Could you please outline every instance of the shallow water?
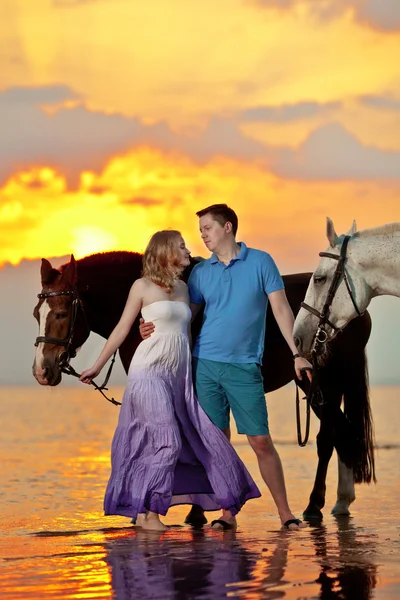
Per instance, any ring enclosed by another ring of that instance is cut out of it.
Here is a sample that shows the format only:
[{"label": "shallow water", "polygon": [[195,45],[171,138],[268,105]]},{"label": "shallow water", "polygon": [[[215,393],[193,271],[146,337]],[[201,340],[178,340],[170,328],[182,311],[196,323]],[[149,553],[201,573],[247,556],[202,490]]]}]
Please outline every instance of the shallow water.
[{"label": "shallow water", "polygon": [[[254,456],[242,436],[233,435],[235,446],[263,493],[262,498],[249,502],[240,514],[238,532],[194,531],[183,523],[186,507],[174,507],[164,521],[172,527],[163,534],[136,531],[125,518],[102,516],[102,499],[109,472],[109,449],[119,410],[88,388],[63,387],[53,390],[35,388],[0,388],[0,420],[2,428],[0,472],[1,476],[0,505],[2,520],[0,530],[0,598],[27,599],[37,598],[200,599],[234,598],[257,599],[341,599],[400,598],[399,448],[400,408],[400,387],[373,388],[371,393],[377,440],[377,485],[356,487],[357,497],[350,518],[335,518],[330,515],[336,492],[336,460],[332,460],[327,483],[327,502],[322,523],[297,533],[280,530],[272,501],[260,478]],[[315,433],[318,422],[314,420],[311,441],[306,448],[297,448],[295,440],[294,388],[289,386],[269,396],[271,430],[284,467],[290,503],[298,515],[305,508],[312,485],[316,463]],[[114,397],[122,397],[122,389],[112,389]]]}]

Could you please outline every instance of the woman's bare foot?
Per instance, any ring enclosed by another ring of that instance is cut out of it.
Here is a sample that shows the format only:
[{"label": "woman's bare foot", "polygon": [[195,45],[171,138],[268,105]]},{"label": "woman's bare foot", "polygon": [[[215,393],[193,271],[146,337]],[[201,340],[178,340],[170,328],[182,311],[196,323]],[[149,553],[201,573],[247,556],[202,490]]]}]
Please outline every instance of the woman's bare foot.
[{"label": "woman's bare foot", "polygon": [[143,527],[143,524],[145,520],[146,516],[144,513],[138,513],[136,520],[136,524],[135,522],[136,527]]},{"label": "woman's bare foot", "polygon": [[159,518],[158,514],[149,511],[146,515],[145,519],[143,520],[142,529],[156,531],[163,531],[167,530],[167,526],[162,523]]}]

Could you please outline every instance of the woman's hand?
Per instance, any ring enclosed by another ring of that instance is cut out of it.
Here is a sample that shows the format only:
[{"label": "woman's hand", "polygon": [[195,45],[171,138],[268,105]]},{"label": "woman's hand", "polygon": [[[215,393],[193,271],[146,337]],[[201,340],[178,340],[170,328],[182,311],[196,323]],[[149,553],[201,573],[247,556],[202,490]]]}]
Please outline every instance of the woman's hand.
[{"label": "woman's hand", "polygon": [[82,382],[87,384],[91,384],[92,380],[93,379],[98,376],[98,375],[101,371],[101,368],[97,368],[94,366],[90,368],[82,372],[82,373],[79,379]]}]

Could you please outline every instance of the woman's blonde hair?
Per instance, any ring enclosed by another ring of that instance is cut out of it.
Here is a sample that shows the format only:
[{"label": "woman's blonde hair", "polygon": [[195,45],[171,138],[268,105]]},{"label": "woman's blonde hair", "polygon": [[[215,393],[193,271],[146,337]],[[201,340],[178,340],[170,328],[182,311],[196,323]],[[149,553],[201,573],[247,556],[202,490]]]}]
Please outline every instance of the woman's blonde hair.
[{"label": "woman's blonde hair", "polygon": [[143,255],[143,265],[142,276],[165,289],[169,293],[171,292],[177,279],[179,278],[183,269],[180,263],[181,259],[175,243],[177,238],[182,236],[178,230],[163,230],[155,233],[151,238]]}]

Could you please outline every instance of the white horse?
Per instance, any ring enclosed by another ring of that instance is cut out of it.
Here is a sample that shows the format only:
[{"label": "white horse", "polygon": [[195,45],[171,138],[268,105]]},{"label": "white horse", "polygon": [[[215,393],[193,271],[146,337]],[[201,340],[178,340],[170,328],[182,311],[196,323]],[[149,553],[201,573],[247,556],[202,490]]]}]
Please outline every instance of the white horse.
[{"label": "white horse", "polygon": [[[300,355],[310,357],[314,348],[315,353],[323,356],[326,346],[324,342],[331,339],[354,318],[365,311],[373,297],[381,295],[390,295],[400,297],[400,223],[393,223],[356,232],[356,221],[345,236],[337,236],[332,220],[327,217],[327,236],[330,246],[326,252],[321,253],[322,258],[310,281],[304,302],[296,318],[294,328],[294,339]],[[339,264],[343,269],[336,278],[336,290],[332,284]],[[341,253],[343,257],[339,260]]]}]

